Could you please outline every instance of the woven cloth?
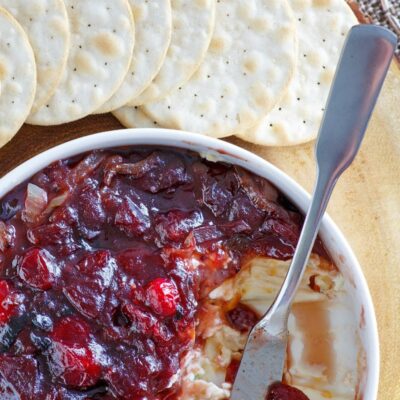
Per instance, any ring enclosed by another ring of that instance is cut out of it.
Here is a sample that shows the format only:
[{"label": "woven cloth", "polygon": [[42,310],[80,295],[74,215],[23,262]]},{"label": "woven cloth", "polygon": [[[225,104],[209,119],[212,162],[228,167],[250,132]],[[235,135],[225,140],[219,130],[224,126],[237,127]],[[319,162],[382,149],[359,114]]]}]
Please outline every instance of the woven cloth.
[{"label": "woven cloth", "polygon": [[359,6],[360,10],[366,19],[373,23],[384,26],[390,29],[398,35],[399,39],[396,54],[400,62],[400,0],[356,0]]}]

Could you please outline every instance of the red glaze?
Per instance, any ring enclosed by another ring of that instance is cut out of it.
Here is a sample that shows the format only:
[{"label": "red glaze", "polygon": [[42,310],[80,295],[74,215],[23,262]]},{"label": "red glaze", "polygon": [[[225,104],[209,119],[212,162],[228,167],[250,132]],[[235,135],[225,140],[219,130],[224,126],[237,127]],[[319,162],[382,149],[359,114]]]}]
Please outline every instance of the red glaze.
[{"label": "red glaze", "polygon": [[[100,151],[54,163],[31,178],[28,197],[26,182],[0,199],[0,396],[9,390],[21,399],[54,400],[149,399],[174,399],[179,391],[179,379],[175,384],[182,357],[193,347],[196,313],[203,296],[225,279],[235,274],[245,261],[257,254],[283,259],[292,257],[303,217],[268,182],[240,168],[220,163],[211,163],[188,151],[142,147]],[[255,320],[254,315],[243,307],[230,312],[229,317],[233,326],[242,331],[250,329]],[[315,251],[324,252],[320,242]]]},{"label": "red glaze", "polygon": [[233,384],[235,380],[237,373],[238,370],[240,365],[240,361],[233,358],[227,369],[225,379],[226,382]]},{"label": "red glaze", "polygon": [[250,330],[257,322],[259,318],[258,317],[255,312],[245,305],[240,303],[234,308],[227,313],[227,318],[232,327],[242,332],[246,332]]},{"label": "red glaze", "polygon": [[47,352],[48,364],[51,374],[61,383],[67,386],[77,388],[84,388],[94,385],[99,379],[101,375],[101,367],[90,348],[91,343],[90,334],[90,328],[87,323],[77,317],[66,317],[63,319],[59,320],[50,335],[51,343]]},{"label": "red glaze", "polygon": [[9,283],[4,280],[0,280],[0,325],[4,325],[8,323],[12,317],[16,314],[16,310],[19,302],[18,297],[15,291],[11,288]]},{"label": "red glaze", "polygon": [[38,248],[32,248],[25,253],[18,267],[18,272],[19,276],[25,283],[33,288],[44,290],[48,290],[52,287],[53,275],[51,269],[51,262],[50,257],[46,251]]},{"label": "red glaze", "polygon": [[302,392],[296,388],[290,386],[279,382],[272,385],[269,389],[268,396],[267,394],[266,400],[309,400],[309,398]]}]

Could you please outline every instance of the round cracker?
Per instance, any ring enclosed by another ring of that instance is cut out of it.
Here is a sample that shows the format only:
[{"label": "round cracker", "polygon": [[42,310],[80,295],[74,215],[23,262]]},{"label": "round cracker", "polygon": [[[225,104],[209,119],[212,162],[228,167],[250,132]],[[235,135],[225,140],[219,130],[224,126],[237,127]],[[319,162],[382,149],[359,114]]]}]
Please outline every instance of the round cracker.
[{"label": "round cracker", "polygon": [[71,28],[71,47],[66,68],[60,83],[51,99],[35,113],[31,114],[28,119],[29,123],[37,125],[55,125],[70,122],[81,118],[95,111],[112,96],[121,84],[128,70],[132,57],[134,41],[134,25],[132,12],[127,0],[65,0]]},{"label": "round cracker", "polygon": [[207,54],[202,64],[188,83],[161,100],[144,106],[145,112],[166,127],[193,131],[216,137],[227,136],[256,124],[276,103],[283,95],[294,72],[297,46],[294,17],[286,0],[221,0],[217,2],[215,31]]},{"label": "round cracker", "polygon": [[357,23],[357,19],[346,2],[339,0],[314,1],[311,7],[305,0],[290,0],[289,2],[294,10],[299,38],[298,66],[293,80],[286,95],[260,123],[248,130],[244,130],[237,134],[240,138],[253,143],[271,146],[283,146],[299,144],[316,138],[322,118],[325,105],[345,36],[351,27]]},{"label": "round cracker", "polygon": [[165,59],[161,69],[153,81],[145,91],[131,101],[129,105],[140,105],[161,99],[180,86],[187,82],[202,62],[209,46],[214,28],[215,20],[215,11],[216,5],[215,0],[171,0],[172,10],[172,33],[171,42]]},{"label": "round cracker", "polygon": [[26,34],[23,29],[14,18],[13,16],[4,9],[0,7],[0,77],[1,85],[0,108],[0,147],[12,139],[24,122],[31,109],[34,99],[36,87],[36,68],[34,54]]},{"label": "round cracker", "polygon": [[159,71],[165,59],[171,38],[172,27],[171,6],[170,0],[154,0],[150,1],[138,0],[129,0],[134,15],[135,23],[135,44],[132,61],[128,72],[122,84],[117,91],[97,112],[104,113],[111,111],[123,106],[136,97],[146,89]]},{"label": "round cracker", "polygon": [[113,110],[113,115],[118,119],[121,124],[127,128],[148,128],[161,127],[157,121],[153,120],[138,106],[126,106],[114,111]]},{"label": "round cracker", "polygon": [[70,33],[67,13],[63,0],[29,0],[29,4],[24,0],[0,0],[0,5],[9,11],[24,29],[28,37],[34,52],[37,70],[37,87],[34,101],[31,112],[34,112],[47,102],[54,93],[59,83],[65,68],[70,45]]}]

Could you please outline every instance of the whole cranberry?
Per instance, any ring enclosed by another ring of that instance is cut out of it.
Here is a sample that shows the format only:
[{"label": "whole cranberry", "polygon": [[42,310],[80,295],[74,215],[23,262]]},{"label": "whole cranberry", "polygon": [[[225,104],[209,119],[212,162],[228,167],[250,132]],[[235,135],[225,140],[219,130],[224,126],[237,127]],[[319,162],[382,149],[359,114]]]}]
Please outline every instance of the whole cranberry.
[{"label": "whole cranberry", "polygon": [[8,323],[11,317],[16,313],[16,309],[18,306],[18,296],[11,288],[8,282],[4,280],[0,280],[0,325]]},{"label": "whole cranberry", "polygon": [[69,387],[78,388],[84,388],[94,385],[99,380],[101,373],[101,367],[99,363],[95,358],[90,347],[90,328],[85,322],[77,317],[65,317],[56,324],[50,335],[52,343],[48,352],[48,358],[49,368],[53,376]]},{"label": "whole cranberry", "polygon": [[164,278],[157,278],[151,282],[147,285],[146,292],[146,303],[155,313],[165,317],[173,316],[176,312],[179,299],[179,294],[175,283],[171,280]]},{"label": "whole cranberry", "polygon": [[48,290],[52,287],[53,279],[53,268],[50,254],[46,250],[38,248],[32,248],[25,253],[18,267],[18,274],[20,278],[30,286],[36,289],[44,290]]}]

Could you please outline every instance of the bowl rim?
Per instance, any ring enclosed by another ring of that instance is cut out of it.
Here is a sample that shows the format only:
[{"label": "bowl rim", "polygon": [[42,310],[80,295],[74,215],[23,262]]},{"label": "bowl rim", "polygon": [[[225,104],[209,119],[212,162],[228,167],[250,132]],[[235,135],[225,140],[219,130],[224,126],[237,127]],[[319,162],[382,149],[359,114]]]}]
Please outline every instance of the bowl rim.
[{"label": "bowl rim", "polygon": [[[37,154],[10,171],[0,179],[0,198],[17,186],[53,162],[93,150],[134,145],[168,146],[188,149],[195,151],[212,160],[223,161],[239,165],[251,170],[262,169],[265,177],[273,183],[281,191],[295,202],[304,213],[308,207],[311,197],[295,180],[268,161],[253,153],[238,146],[222,140],[185,131],[156,128],[140,128],[138,129],[123,129],[103,132],[92,134],[68,141]],[[368,366],[364,378],[364,387],[362,395],[365,400],[372,400],[377,398],[379,381],[380,363],[378,330],[375,311],[365,276],[359,263],[344,235],[329,216],[325,214],[322,221],[320,230],[328,231],[337,243],[357,283],[357,290],[361,295],[363,304],[366,306],[364,310],[369,342],[368,351]]]}]

